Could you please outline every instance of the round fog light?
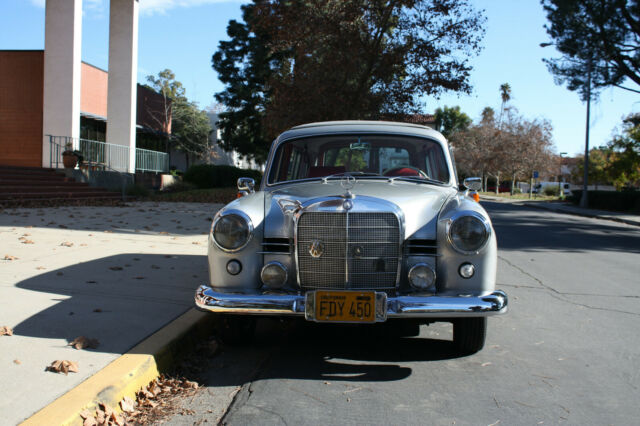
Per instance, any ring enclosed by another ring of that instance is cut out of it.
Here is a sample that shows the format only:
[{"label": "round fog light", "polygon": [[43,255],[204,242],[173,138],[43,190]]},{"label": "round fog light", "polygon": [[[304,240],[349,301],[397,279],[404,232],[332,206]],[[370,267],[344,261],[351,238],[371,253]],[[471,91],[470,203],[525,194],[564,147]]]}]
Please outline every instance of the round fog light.
[{"label": "round fog light", "polygon": [[466,279],[470,278],[474,275],[475,271],[475,266],[469,263],[463,263],[459,268],[459,275]]},{"label": "round fog light", "polygon": [[261,280],[267,287],[272,288],[279,288],[283,287],[286,283],[287,279],[287,270],[281,263],[273,261],[268,263],[262,268],[261,273]]},{"label": "round fog light", "polygon": [[410,283],[413,288],[420,290],[424,290],[432,286],[435,282],[436,275],[434,270],[426,264],[421,263],[413,266],[410,270],[408,274],[408,278]]},{"label": "round fog light", "polygon": [[231,260],[227,263],[226,268],[228,273],[232,275],[236,275],[240,273],[242,269],[242,266],[240,262],[236,260]]}]

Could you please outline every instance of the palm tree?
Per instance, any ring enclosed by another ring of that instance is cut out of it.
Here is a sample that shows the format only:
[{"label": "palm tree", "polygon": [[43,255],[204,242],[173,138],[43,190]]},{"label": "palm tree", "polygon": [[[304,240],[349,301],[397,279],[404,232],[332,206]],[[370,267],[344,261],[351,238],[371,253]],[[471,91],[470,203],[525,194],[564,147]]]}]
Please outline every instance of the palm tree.
[{"label": "palm tree", "polygon": [[509,84],[510,83],[505,83],[501,85],[500,86],[500,92],[502,101],[499,121],[500,123],[500,127],[502,124],[502,119],[505,108],[506,103],[511,99],[511,88]]}]

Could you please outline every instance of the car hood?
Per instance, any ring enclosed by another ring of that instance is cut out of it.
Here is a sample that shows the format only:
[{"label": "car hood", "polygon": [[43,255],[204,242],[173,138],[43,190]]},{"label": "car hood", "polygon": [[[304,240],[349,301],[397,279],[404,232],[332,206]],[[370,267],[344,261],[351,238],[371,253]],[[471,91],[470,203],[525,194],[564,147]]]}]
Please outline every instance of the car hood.
[{"label": "car hood", "polygon": [[[458,192],[452,187],[402,181],[397,180],[393,182],[374,180],[358,180],[351,191],[355,196],[354,201],[357,205],[359,196],[377,198],[395,204],[402,212],[404,216],[405,239],[411,236],[416,238],[435,239],[438,214],[446,200]],[[303,205],[313,204],[314,200],[328,197],[345,195],[346,191],[341,185],[340,180],[331,180],[326,183],[318,181],[299,183],[284,185],[274,189],[268,189],[265,195],[265,237],[288,237],[292,235],[293,229],[292,215],[285,214],[280,206],[284,202],[298,202]]]}]

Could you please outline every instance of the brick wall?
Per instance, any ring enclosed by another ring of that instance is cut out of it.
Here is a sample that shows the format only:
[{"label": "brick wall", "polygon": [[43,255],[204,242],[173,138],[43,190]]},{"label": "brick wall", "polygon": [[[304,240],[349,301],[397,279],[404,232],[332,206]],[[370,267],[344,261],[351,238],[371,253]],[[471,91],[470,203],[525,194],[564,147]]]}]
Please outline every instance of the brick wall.
[{"label": "brick wall", "polygon": [[42,163],[43,123],[43,93],[44,51],[0,51],[0,165],[40,167]]},{"label": "brick wall", "polygon": [[81,65],[81,98],[80,111],[107,118],[108,73],[107,72],[83,62]]}]

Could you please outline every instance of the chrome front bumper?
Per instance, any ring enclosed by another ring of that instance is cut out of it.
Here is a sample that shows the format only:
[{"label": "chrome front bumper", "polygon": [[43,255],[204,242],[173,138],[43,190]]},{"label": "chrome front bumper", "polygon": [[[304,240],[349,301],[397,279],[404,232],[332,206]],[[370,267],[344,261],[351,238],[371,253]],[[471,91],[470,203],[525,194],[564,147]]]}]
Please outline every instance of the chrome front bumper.
[{"label": "chrome front bumper", "polygon": [[[386,302],[382,308],[384,315],[378,315],[378,321],[383,321],[387,318],[443,318],[466,317],[480,317],[507,313],[508,298],[505,292],[497,290],[492,293],[482,296],[406,296],[388,297],[383,293],[379,293]],[[262,315],[305,315],[307,319],[313,318],[313,312],[305,312],[308,305],[306,298],[313,297],[308,291],[306,295],[296,294],[278,294],[258,292],[249,294],[215,292],[210,286],[201,285],[197,290],[195,296],[195,302],[197,307],[202,310],[221,313],[253,314]]]}]

